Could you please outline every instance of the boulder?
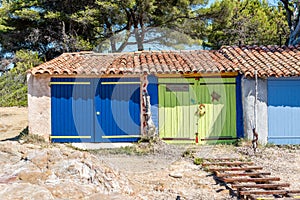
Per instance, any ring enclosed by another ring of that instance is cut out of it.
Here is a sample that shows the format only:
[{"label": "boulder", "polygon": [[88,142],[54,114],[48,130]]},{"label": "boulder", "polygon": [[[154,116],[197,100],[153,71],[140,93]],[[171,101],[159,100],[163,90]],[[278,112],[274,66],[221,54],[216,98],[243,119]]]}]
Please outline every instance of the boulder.
[{"label": "boulder", "polygon": [[45,199],[50,200],[54,199],[54,198],[50,191],[46,189],[47,188],[41,186],[28,183],[14,183],[12,184],[0,184],[0,199],[3,200],[7,200],[11,199],[16,200],[22,199],[23,200],[38,200]]}]

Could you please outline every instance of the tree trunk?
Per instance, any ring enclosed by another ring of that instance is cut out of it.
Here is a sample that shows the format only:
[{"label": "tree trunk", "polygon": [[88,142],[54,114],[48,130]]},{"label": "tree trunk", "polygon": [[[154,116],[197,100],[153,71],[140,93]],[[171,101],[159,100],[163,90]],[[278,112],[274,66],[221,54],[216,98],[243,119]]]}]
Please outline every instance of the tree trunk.
[{"label": "tree trunk", "polygon": [[281,0],[281,1],[283,4],[286,11],[286,16],[288,24],[290,30],[290,34],[288,42],[288,45],[295,45],[299,44],[300,40],[300,31],[299,14],[300,14],[299,9],[299,3],[294,4],[294,9],[293,11],[290,7],[291,5],[289,0]]},{"label": "tree trunk", "polygon": [[134,34],[136,39],[138,50],[139,51],[143,51],[144,49],[144,41],[145,31],[143,26],[139,32],[139,28],[137,27],[134,28]]},{"label": "tree trunk", "polygon": [[126,33],[125,38],[122,44],[118,49],[117,52],[122,52],[125,48],[127,46],[128,42],[129,39],[131,34],[130,30],[126,30]]},{"label": "tree trunk", "polygon": [[108,32],[110,43],[111,48],[111,52],[113,53],[117,51],[116,48],[116,39],[112,29],[112,26],[111,25],[108,21],[107,19],[106,21]]},{"label": "tree trunk", "polygon": [[62,21],[62,30],[63,44],[63,52],[68,52],[69,51],[68,46],[68,39],[65,29],[65,23],[66,22]]},{"label": "tree trunk", "polygon": [[110,42],[111,48],[112,53],[117,52],[116,47],[116,45],[115,36],[111,36],[110,38]]}]

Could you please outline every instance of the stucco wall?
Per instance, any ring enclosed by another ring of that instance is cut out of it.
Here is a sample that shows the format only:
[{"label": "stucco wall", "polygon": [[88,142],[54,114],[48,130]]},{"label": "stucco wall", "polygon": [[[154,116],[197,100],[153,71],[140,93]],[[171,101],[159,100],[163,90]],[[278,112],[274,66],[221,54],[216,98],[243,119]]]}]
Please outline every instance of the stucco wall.
[{"label": "stucco wall", "polygon": [[50,82],[50,77],[44,76],[34,76],[28,73],[27,77],[28,89],[28,112],[29,134],[35,134],[39,135],[43,137],[48,141],[51,134],[51,96],[49,84]]},{"label": "stucco wall", "polygon": [[[243,110],[244,124],[244,128],[245,138],[251,139],[252,141],[253,137],[252,126],[251,124],[255,125],[255,108],[255,80],[253,79],[242,78],[242,96]],[[265,144],[267,143],[268,128],[267,101],[267,80],[259,79],[258,80],[258,85],[257,114],[257,120],[256,131],[258,134],[258,138],[260,143]]]}]

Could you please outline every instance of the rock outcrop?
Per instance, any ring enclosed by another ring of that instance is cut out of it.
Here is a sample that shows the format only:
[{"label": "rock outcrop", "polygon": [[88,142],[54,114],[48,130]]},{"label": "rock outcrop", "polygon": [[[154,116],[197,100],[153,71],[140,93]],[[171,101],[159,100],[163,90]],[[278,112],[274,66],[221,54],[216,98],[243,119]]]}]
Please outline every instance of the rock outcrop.
[{"label": "rock outcrop", "polygon": [[43,145],[27,144],[21,144],[15,141],[7,141],[1,142],[0,149],[0,161],[1,165],[0,172],[0,199],[90,199],[99,199],[98,197],[104,197],[108,195],[116,196],[121,195],[126,195],[130,196],[132,192],[128,179],[117,171],[112,169],[102,160],[87,152],[78,151],[59,144],[43,147]]}]

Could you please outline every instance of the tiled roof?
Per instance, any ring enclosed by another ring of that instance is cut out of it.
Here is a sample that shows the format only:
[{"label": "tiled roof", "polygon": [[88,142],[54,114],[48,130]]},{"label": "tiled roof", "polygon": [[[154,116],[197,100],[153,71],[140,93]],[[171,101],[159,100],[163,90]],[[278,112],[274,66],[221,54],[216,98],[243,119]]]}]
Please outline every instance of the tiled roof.
[{"label": "tiled roof", "polygon": [[256,70],[259,77],[269,77],[273,76],[275,77],[279,77],[300,76],[300,46],[285,46],[281,47],[277,46],[247,46],[237,47],[225,46],[220,49],[220,52],[227,58],[237,64],[240,69],[240,72],[246,76],[255,77],[255,72]]},{"label": "tiled roof", "polygon": [[283,47],[275,46],[244,46],[240,47],[234,46],[223,46],[219,51],[211,50],[172,51],[146,51],[126,53],[101,54],[90,52],[65,53],[58,57],[34,68],[28,71],[34,75],[40,74],[61,75],[92,75],[115,74],[158,74],[191,73],[210,73],[233,72],[239,72],[248,77],[254,77],[256,70],[259,77],[267,78],[265,77],[300,76],[300,46]]},{"label": "tiled roof", "polygon": [[101,54],[90,52],[66,53],[50,61],[44,63],[28,71],[34,75],[40,74],[61,75],[91,75],[114,74],[161,74],[184,73],[208,73],[231,72],[239,71],[237,65],[223,56],[219,51],[191,50],[193,51],[147,51],[127,53]]}]

